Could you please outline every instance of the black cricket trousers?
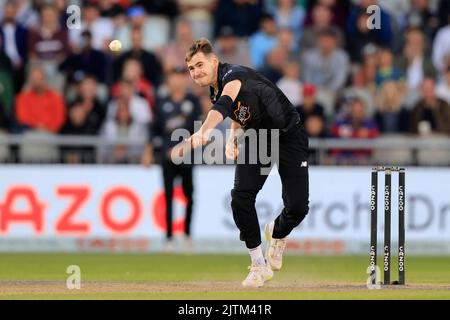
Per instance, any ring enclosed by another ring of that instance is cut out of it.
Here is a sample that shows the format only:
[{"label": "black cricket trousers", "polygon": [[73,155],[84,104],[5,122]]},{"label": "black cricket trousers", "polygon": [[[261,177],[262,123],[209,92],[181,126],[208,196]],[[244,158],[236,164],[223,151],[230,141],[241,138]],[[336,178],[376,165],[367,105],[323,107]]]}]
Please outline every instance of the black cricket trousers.
[{"label": "black cricket trousers", "polygon": [[[297,226],[302,222],[309,210],[309,192],[308,169],[308,139],[302,124],[300,123],[286,132],[281,132],[279,136],[279,157],[278,170],[282,184],[282,196],[284,208],[275,220],[273,238],[284,238]],[[240,232],[240,240],[245,242],[247,248],[252,249],[261,244],[261,234],[255,204],[256,197],[267,179],[267,175],[261,173],[262,163],[251,164],[247,162],[243,164],[236,164],[234,187],[231,193],[232,200],[231,204],[234,220]],[[248,143],[244,150],[248,153]]]},{"label": "black cricket trousers", "polygon": [[173,216],[173,193],[174,181],[177,176],[180,176],[182,180],[182,189],[184,194],[187,199],[187,204],[185,212],[185,228],[184,232],[188,237],[190,234],[190,229],[193,204],[193,165],[176,165],[168,159],[164,159],[162,162],[163,176],[165,193],[166,213],[167,230],[166,235],[167,239],[171,239],[173,234],[172,226]]}]

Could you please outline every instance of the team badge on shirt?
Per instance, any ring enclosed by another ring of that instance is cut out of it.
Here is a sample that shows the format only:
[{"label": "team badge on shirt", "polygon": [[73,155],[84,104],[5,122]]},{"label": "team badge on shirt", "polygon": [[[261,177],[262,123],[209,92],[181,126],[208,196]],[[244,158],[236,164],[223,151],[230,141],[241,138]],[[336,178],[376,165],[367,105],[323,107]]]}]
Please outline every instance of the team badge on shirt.
[{"label": "team badge on shirt", "polygon": [[237,108],[238,109],[234,110],[234,114],[237,120],[243,125],[249,120],[251,116],[250,109],[248,106],[241,105],[241,103],[242,102],[238,101]]}]

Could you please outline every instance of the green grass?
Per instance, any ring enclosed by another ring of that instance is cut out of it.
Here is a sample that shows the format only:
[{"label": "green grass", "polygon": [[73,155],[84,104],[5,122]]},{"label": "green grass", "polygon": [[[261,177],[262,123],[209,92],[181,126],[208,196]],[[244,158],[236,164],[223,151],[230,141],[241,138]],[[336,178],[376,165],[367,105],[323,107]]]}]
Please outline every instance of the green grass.
[{"label": "green grass", "polygon": [[[450,257],[425,257],[411,256],[406,259],[406,272],[407,286],[370,290],[365,287],[368,256],[285,256],[283,270],[276,273],[274,279],[266,288],[243,290],[240,285],[247,272],[246,267],[249,263],[249,257],[245,255],[191,255],[131,254],[0,254],[0,299],[450,299]],[[65,286],[68,275],[65,271],[69,265],[78,265],[81,269],[82,290],[68,290]],[[130,288],[124,287],[123,291],[116,286],[111,291],[108,285],[115,283],[130,285]],[[144,288],[152,288],[161,284],[161,289],[151,291]],[[393,265],[392,279],[396,280],[395,265]],[[46,291],[46,285],[51,286],[51,290]],[[172,284],[169,290],[166,284]],[[189,289],[193,283],[195,288]]]}]

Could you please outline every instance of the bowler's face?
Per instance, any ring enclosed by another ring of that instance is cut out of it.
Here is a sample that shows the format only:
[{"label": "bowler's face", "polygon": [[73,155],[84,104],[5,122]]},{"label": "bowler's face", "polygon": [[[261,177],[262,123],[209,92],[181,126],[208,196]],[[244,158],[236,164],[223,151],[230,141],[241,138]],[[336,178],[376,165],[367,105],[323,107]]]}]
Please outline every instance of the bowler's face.
[{"label": "bowler's face", "polygon": [[216,81],[216,77],[217,67],[218,61],[216,57],[212,55],[208,55],[208,56],[201,52],[197,52],[191,59],[187,64],[188,69],[192,78],[196,84],[202,87],[208,86],[212,86]]}]

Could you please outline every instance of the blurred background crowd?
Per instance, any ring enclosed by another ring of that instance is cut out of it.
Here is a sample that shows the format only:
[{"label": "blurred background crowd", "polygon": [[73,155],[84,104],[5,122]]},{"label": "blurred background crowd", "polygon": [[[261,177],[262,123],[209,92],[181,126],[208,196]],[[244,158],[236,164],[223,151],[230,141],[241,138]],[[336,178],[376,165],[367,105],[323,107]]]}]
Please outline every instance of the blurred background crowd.
[{"label": "blurred background crowd", "polygon": [[[152,0],[145,1],[113,0],[70,1],[66,0],[0,0],[0,140],[10,134],[23,136],[21,143],[0,144],[0,162],[138,163],[147,138],[158,146],[154,125],[161,113],[170,113],[176,104],[183,111],[162,130],[174,130],[182,117],[190,117],[198,109],[204,116],[211,106],[208,89],[195,87],[185,69],[184,54],[193,40],[200,37],[208,37],[213,43],[218,55],[224,62],[240,64],[255,68],[280,87],[299,112],[310,138],[343,138],[370,139],[380,137],[450,135],[450,1],[446,0]],[[119,139],[145,141],[138,145],[114,144],[110,148],[93,145],[70,145],[37,144],[27,138],[36,136],[51,139],[66,136],[96,137],[107,146],[107,142]],[[327,156],[327,163],[366,164],[372,155],[371,150],[352,150],[332,149]],[[367,6],[379,5],[380,28],[369,28]],[[78,28],[71,28],[72,16],[66,9],[72,4],[80,6],[81,24]],[[123,46],[121,53],[113,53],[107,47],[112,38],[120,40]]]}]

